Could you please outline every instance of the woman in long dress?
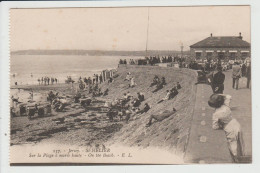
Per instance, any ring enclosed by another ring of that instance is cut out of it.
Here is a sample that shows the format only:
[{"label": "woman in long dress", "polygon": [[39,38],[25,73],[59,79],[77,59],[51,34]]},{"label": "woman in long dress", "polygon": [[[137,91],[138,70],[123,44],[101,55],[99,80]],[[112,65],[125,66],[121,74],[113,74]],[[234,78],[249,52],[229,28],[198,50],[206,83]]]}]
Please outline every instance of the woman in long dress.
[{"label": "woman in long dress", "polygon": [[215,112],[213,113],[212,120],[212,128],[216,130],[219,129],[223,129],[225,132],[227,139],[230,152],[235,162],[238,162],[238,158],[242,156],[244,156],[244,143],[242,134],[241,127],[238,121],[232,117],[232,113],[230,107],[231,96],[229,95],[217,94],[213,94],[210,98],[209,103],[208,101],[209,106],[216,108]]}]

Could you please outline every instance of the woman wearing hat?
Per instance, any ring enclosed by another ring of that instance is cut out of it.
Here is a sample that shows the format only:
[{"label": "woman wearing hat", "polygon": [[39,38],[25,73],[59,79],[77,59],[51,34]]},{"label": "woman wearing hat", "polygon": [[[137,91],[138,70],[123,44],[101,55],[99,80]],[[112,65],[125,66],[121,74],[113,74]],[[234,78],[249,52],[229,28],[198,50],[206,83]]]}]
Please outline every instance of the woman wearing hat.
[{"label": "woman wearing hat", "polygon": [[215,112],[213,114],[212,120],[213,120],[212,124],[212,128],[216,130],[217,129],[223,129],[225,132],[229,146],[229,149],[232,156],[235,162],[237,162],[239,157],[244,155],[244,144],[240,125],[238,121],[232,117],[231,112],[230,106],[231,97],[230,95],[214,94],[210,97],[210,98],[208,102],[209,106],[216,108]]},{"label": "woman wearing hat", "polygon": [[218,72],[217,73],[213,75],[212,84],[212,88],[214,93],[217,94],[223,94],[224,88],[225,75],[222,71],[222,66],[218,66],[217,69]]}]

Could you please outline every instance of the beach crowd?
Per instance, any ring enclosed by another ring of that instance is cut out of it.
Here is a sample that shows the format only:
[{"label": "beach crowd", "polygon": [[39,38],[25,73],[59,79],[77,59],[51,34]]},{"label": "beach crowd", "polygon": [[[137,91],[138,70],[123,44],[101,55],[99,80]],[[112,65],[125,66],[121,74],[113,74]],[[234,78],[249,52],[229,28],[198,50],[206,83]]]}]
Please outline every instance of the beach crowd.
[{"label": "beach crowd", "polygon": [[57,78],[49,77],[45,76],[45,77],[38,78],[37,80],[39,85],[50,85],[51,84],[52,85],[56,83],[57,84],[58,83],[58,79]]},{"label": "beach crowd", "polygon": [[[144,94],[138,91],[137,90],[136,97],[133,96],[133,93],[128,92],[124,93],[122,97],[123,98],[118,98],[111,102],[107,102],[105,105],[110,108],[107,114],[107,117],[108,115],[110,121],[113,121],[115,117],[119,117],[120,121],[124,119],[127,123],[128,122],[130,118],[135,119],[140,115],[147,112],[151,109],[150,103],[146,102],[143,107],[142,109],[141,107],[141,103],[145,101],[146,99]],[[176,82],[174,86],[173,86],[171,90],[167,90],[164,97],[162,99],[158,100],[157,104],[173,99],[178,95],[179,91],[182,87],[180,83]],[[157,74],[155,75],[149,87],[155,89],[151,92],[153,93],[157,92],[166,86],[167,84],[165,77],[163,75],[160,79]],[[161,121],[172,115],[177,111],[174,107],[172,110],[166,110],[159,115],[152,114],[149,119],[149,120],[146,125],[146,127],[148,127],[152,124],[153,120],[157,121]],[[137,85],[133,80],[134,78],[130,72],[128,72],[124,81],[126,82],[130,82],[129,87],[133,88]]]},{"label": "beach crowd", "polygon": [[[160,56],[150,56],[143,59],[130,59],[129,61],[120,59],[119,65],[155,65],[159,63],[173,63],[177,64],[179,68],[188,68],[196,70],[198,74],[196,84],[200,84],[202,83],[210,85],[212,89],[212,94],[209,99],[208,105],[216,109],[212,116],[212,129],[223,129],[225,132],[229,146],[230,152],[235,162],[238,162],[240,157],[244,156],[243,137],[241,127],[238,121],[231,116],[231,110],[230,106],[231,98],[230,94],[223,94],[225,89],[224,83],[226,79],[226,77],[223,71],[232,70],[232,88],[238,90],[239,88],[239,79],[243,77],[247,78],[247,88],[250,88],[251,78],[251,64],[250,59],[240,60],[231,60],[227,61],[215,60],[207,60],[203,61],[194,60],[187,62],[187,57]],[[131,119],[135,119],[147,112],[152,108],[149,102],[145,102],[146,99],[144,94],[139,91],[135,91],[135,93],[131,93],[128,91],[123,94],[121,98],[117,98],[112,101],[106,100],[104,106],[108,109],[106,115],[111,123],[116,119],[127,122]],[[74,97],[74,103],[80,103],[83,107],[87,108],[95,97],[102,97],[108,95],[109,91],[108,85],[114,81],[118,76],[115,70],[104,70],[99,74],[95,74],[91,77],[79,77],[78,81],[76,82],[79,89]],[[177,110],[173,107],[158,114],[151,114],[146,125],[147,128],[152,125],[153,120],[157,121],[161,121],[176,114]],[[59,98],[58,94],[51,91],[48,94],[47,99],[56,111],[62,111],[67,104],[67,102]],[[158,99],[157,104],[176,98],[182,88],[181,83],[177,82],[170,89],[166,90],[164,97]],[[168,85],[165,76],[161,76],[155,75],[148,88],[153,88],[152,93],[155,93],[162,89],[167,85]],[[52,85],[59,82],[57,78],[49,77],[42,77],[37,80],[40,85]],[[128,71],[124,80],[129,88],[133,88],[138,85],[135,80],[134,76]],[[71,76],[67,76],[65,83],[73,85],[74,81]],[[82,95],[82,91],[86,91],[91,97],[86,97]],[[14,102],[16,98],[11,97]],[[101,84],[106,82],[106,85]]]}]

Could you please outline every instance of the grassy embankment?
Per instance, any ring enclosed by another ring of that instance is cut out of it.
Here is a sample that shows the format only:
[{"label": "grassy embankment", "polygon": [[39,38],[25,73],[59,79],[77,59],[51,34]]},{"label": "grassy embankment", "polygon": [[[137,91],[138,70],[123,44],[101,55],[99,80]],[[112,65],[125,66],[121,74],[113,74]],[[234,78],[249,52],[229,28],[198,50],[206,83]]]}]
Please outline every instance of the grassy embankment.
[{"label": "grassy embankment", "polygon": [[[145,94],[145,100],[140,107],[143,108],[145,102],[149,103],[152,107],[147,113],[143,114],[136,119],[123,126],[120,131],[116,132],[108,142],[108,144],[114,144],[121,143],[125,145],[134,146],[147,147],[151,146],[156,147],[162,147],[168,149],[175,150],[182,153],[185,149],[186,143],[188,139],[195,99],[196,86],[194,84],[196,80],[196,74],[192,71],[188,69],[169,68],[161,67],[139,66],[131,67],[131,66],[119,68],[118,71],[119,76],[110,87],[110,92],[107,98],[113,99],[122,96],[124,92],[130,91],[135,97],[137,92],[141,92]],[[174,106],[177,110],[176,116],[172,116],[160,122],[156,122],[147,128],[145,126],[148,121],[151,114],[157,114],[165,110],[171,110]],[[180,82],[183,88],[179,90],[179,94],[173,99],[158,104],[156,103],[166,95],[166,91],[172,88],[176,82]],[[160,79],[163,75],[166,79],[167,85],[162,89],[155,93],[151,93],[155,88],[149,86],[153,79],[154,75],[158,75]],[[137,86],[133,88],[128,88],[128,82],[124,81],[127,72],[131,72],[132,76],[134,76]]]},{"label": "grassy embankment", "polygon": [[[81,108],[80,105],[73,103],[65,110],[67,112],[55,113],[55,116],[34,119],[29,121],[26,117],[16,117],[11,119],[11,142],[13,145],[28,142],[39,142],[43,140],[46,142],[55,142],[70,144],[75,144],[81,146],[97,144],[102,144],[111,145],[122,144],[126,146],[134,146],[146,148],[150,146],[157,147],[161,147],[183,153],[188,139],[195,99],[196,88],[194,84],[196,79],[196,74],[192,71],[188,69],[184,69],[144,66],[129,66],[118,68],[117,74],[119,75],[112,84],[102,83],[102,91],[109,87],[109,94],[102,98],[96,98],[102,100],[106,99],[113,100],[117,98],[122,98],[123,94],[129,91],[135,98],[138,92],[142,92],[145,96],[145,100],[139,108],[143,108],[145,102],[149,103],[152,107],[148,112],[138,116],[132,117],[128,123],[122,122],[109,122],[104,112],[87,111]],[[154,122],[149,128],[145,127],[151,114],[157,114],[162,111],[167,110],[171,110],[174,106],[177,110],[176,116],[172,116],[160,122]],[[166,90],[171,89],[178,80],[183,88],[179,90],[179,94],[173,99],[158,104],[156,103],[166,95]],[[155,93],[151,93],[156,87],[148,87],[153,79],[154,75],[163,76],[166,78],[167,86]],[[134,77],[137,84],[134,88],[128,88],[129,82],[124,80],[127,72],[131,72]],[[65,95],[74,95],[69,90],[69,86],[65,84],[53,87]],[[39,88],[41,86],[33,86],[34,90],[38,92],[47,93],[51,86]],[[64,122],[58,124],[52,119],[60,118],[65,118]],[[27,90],[31,87],[27,85]]]}]

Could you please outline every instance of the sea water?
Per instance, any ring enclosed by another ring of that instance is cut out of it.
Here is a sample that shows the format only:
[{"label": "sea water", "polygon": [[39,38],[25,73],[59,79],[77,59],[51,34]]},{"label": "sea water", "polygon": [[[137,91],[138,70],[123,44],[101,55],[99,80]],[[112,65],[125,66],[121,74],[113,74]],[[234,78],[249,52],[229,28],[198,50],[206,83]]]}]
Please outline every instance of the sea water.
[{"label": "sea water", "polygon": [[83,55],[85,56],[75,55],[11,55],[10,66],[11,64],[10,75],[10,82],[12,87],[16,81],[18,85],[25,85],[38,84],[37,80],[42,78],[46,76],[50,78],[52,77],[58,79],[59,83],[64,83],[67,78],[67,76],[71,76],[73,80],[77,81],[80,77],[84,78],[85,77],[91,77],[95,74],[99,74],[103,70],[109,69],[113,69],[117,68],[120,59],[133,59],[144,58],[140,57],[112,56],[91,56]]}]

